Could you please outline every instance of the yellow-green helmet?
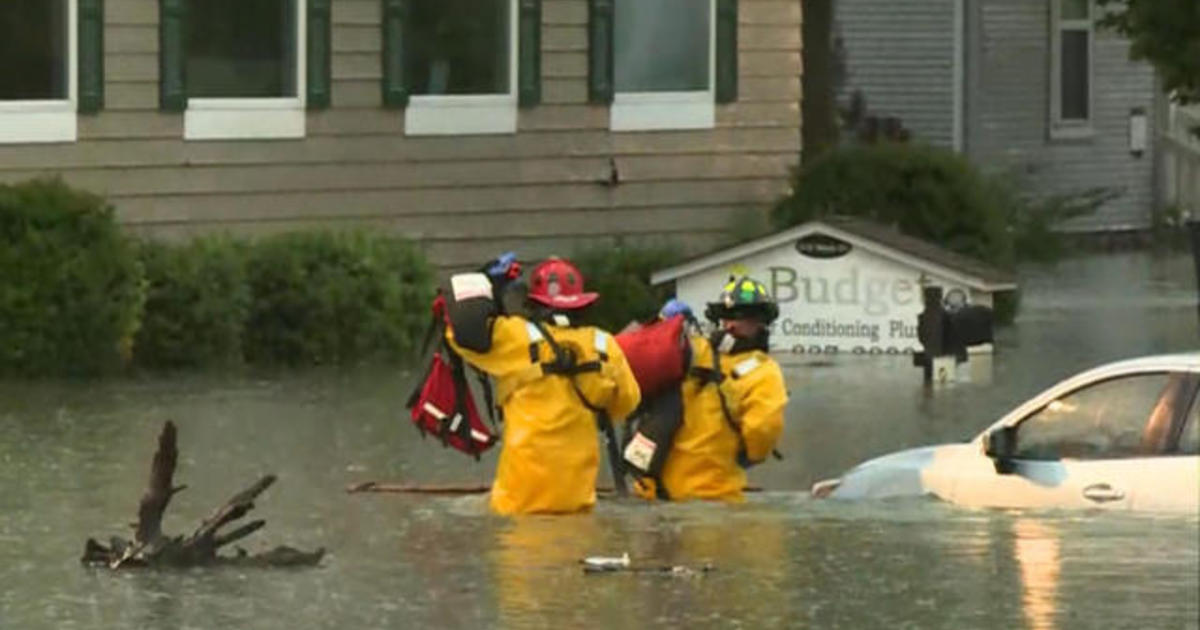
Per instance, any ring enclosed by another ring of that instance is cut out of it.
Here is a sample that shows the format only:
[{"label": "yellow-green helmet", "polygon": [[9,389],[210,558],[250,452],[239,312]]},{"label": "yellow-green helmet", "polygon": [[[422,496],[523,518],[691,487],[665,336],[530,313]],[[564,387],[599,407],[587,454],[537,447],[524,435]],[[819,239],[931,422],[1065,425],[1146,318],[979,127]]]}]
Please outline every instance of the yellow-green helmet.
[{"label": "yellow-green helmet", "polygon": [[718,301],[709,303],[705,311],[706,318],[715,323],[723,319],[740,319],[747,318],[756,319],[765,324],[771,324],[778,316],[780,310],[764,284],[746,276],[738,278],[732,277],[723,289]]}]

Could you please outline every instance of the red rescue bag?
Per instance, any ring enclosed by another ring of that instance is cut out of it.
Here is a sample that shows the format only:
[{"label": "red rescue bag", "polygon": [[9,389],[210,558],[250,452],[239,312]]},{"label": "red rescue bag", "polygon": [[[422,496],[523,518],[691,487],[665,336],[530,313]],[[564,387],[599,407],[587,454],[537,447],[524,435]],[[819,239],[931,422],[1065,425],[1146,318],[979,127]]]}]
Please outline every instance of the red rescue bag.
[{"label": "red rescue bag", "polygon": [[677,315],[665,320],[659,320],[630,331],[620,333],[613,336],[621,348],[639,385],[643,399],[649,398],[672,386],[678,386],[685,377],[688,347],[684,329],[684,316]]},{"label": "red rescue bag", "polygon": [[477,457],[496,443],[496,436],[482,421],[466,381],[461,364],[461,359],[453,356],[449,362],[443,358],[442,352],[436,352],[421,388],[409,402],[412,420],[423,435],[429,433],[439,438],[444,445]]}]

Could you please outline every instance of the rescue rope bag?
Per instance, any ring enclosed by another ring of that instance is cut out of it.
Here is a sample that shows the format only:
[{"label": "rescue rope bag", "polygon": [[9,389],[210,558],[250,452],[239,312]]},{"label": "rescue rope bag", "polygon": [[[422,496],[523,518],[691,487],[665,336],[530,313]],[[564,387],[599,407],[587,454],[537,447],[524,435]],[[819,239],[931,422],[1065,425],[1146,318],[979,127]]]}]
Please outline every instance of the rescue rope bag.
[{"label": "rescue rope bag", "polygon": [[[412,421],[423,436],[430,434],[439,439],[444,445],[477,458],[497,442],[496,434],[482,420],[468,384],[462,358],[449,347],[443,337],[433,355],[424,377],[411,394],[406,405]],[[434,336],[443,336],[445,328],[445,300],[439,293],[433,304],[433,319],[425,335],[422,351],[423,356]]]},{"label": "rescue rope bag", "polygon": [[684,329],[685,317],[681,314],[664,320],[659,320],[630,331],[613,336],[620,346],[639,386],[643,398],[650,398],[665,390],[679,385],[685,375],[688,349]]},{"label": "rescue rope bag", "polygon": [[630,426],[635,427],[632,434],[624,441],[623,458],[634,477],[649,477],[656,480],[660,498],[667,499],[664,488],[659,478],[674,438],[682,423],[682,398],[680,388],[690,361],[690,348],[686,338],[685,317],[681,314],[614,336],[624,353],[642,393],[642,403],[632,416]]}]

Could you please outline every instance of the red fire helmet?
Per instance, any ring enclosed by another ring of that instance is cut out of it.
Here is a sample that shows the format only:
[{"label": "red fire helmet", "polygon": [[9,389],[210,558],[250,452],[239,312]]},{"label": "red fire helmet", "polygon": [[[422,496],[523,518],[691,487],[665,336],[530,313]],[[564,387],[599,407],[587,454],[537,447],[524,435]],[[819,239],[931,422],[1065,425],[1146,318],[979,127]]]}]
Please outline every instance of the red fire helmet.
[{"label": "red fire helmet", "polygon": [[531,273],[528,298],[543,305],[560,310],[571,310],[583,308],[594,302],[598,297],[597,293],[584,292],[584,278],[576,267],[568,261],[556,257],[552,257],[537,265]]}]

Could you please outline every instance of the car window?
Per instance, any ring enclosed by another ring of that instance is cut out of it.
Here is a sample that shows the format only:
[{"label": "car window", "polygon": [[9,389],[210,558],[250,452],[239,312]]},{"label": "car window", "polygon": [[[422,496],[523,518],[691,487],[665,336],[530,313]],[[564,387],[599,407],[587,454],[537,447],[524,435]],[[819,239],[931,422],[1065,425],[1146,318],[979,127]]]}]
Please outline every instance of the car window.
[{"label": "car window", "polygon": [[1172,385],[1168,373],[1154,373],[1114,378],[1079,389],[1050,403],[1024,420],[1018,427],[1016,457],[1022,459],[1052,460],[1065,458],[1080,459],[1099,459],[1141,456],[1161,451],[1161,441],[1157,436],[1164,435],[1163,428],[1170,425],[1170,403],[1174,396],[1163,397]]},{"label": "car window", "polygon": [[1189,415],[1178,445],[1178,452],[1182,454],[1196,455],[1200,453],[1200,394],[1198,394],[1193,402]]}]

